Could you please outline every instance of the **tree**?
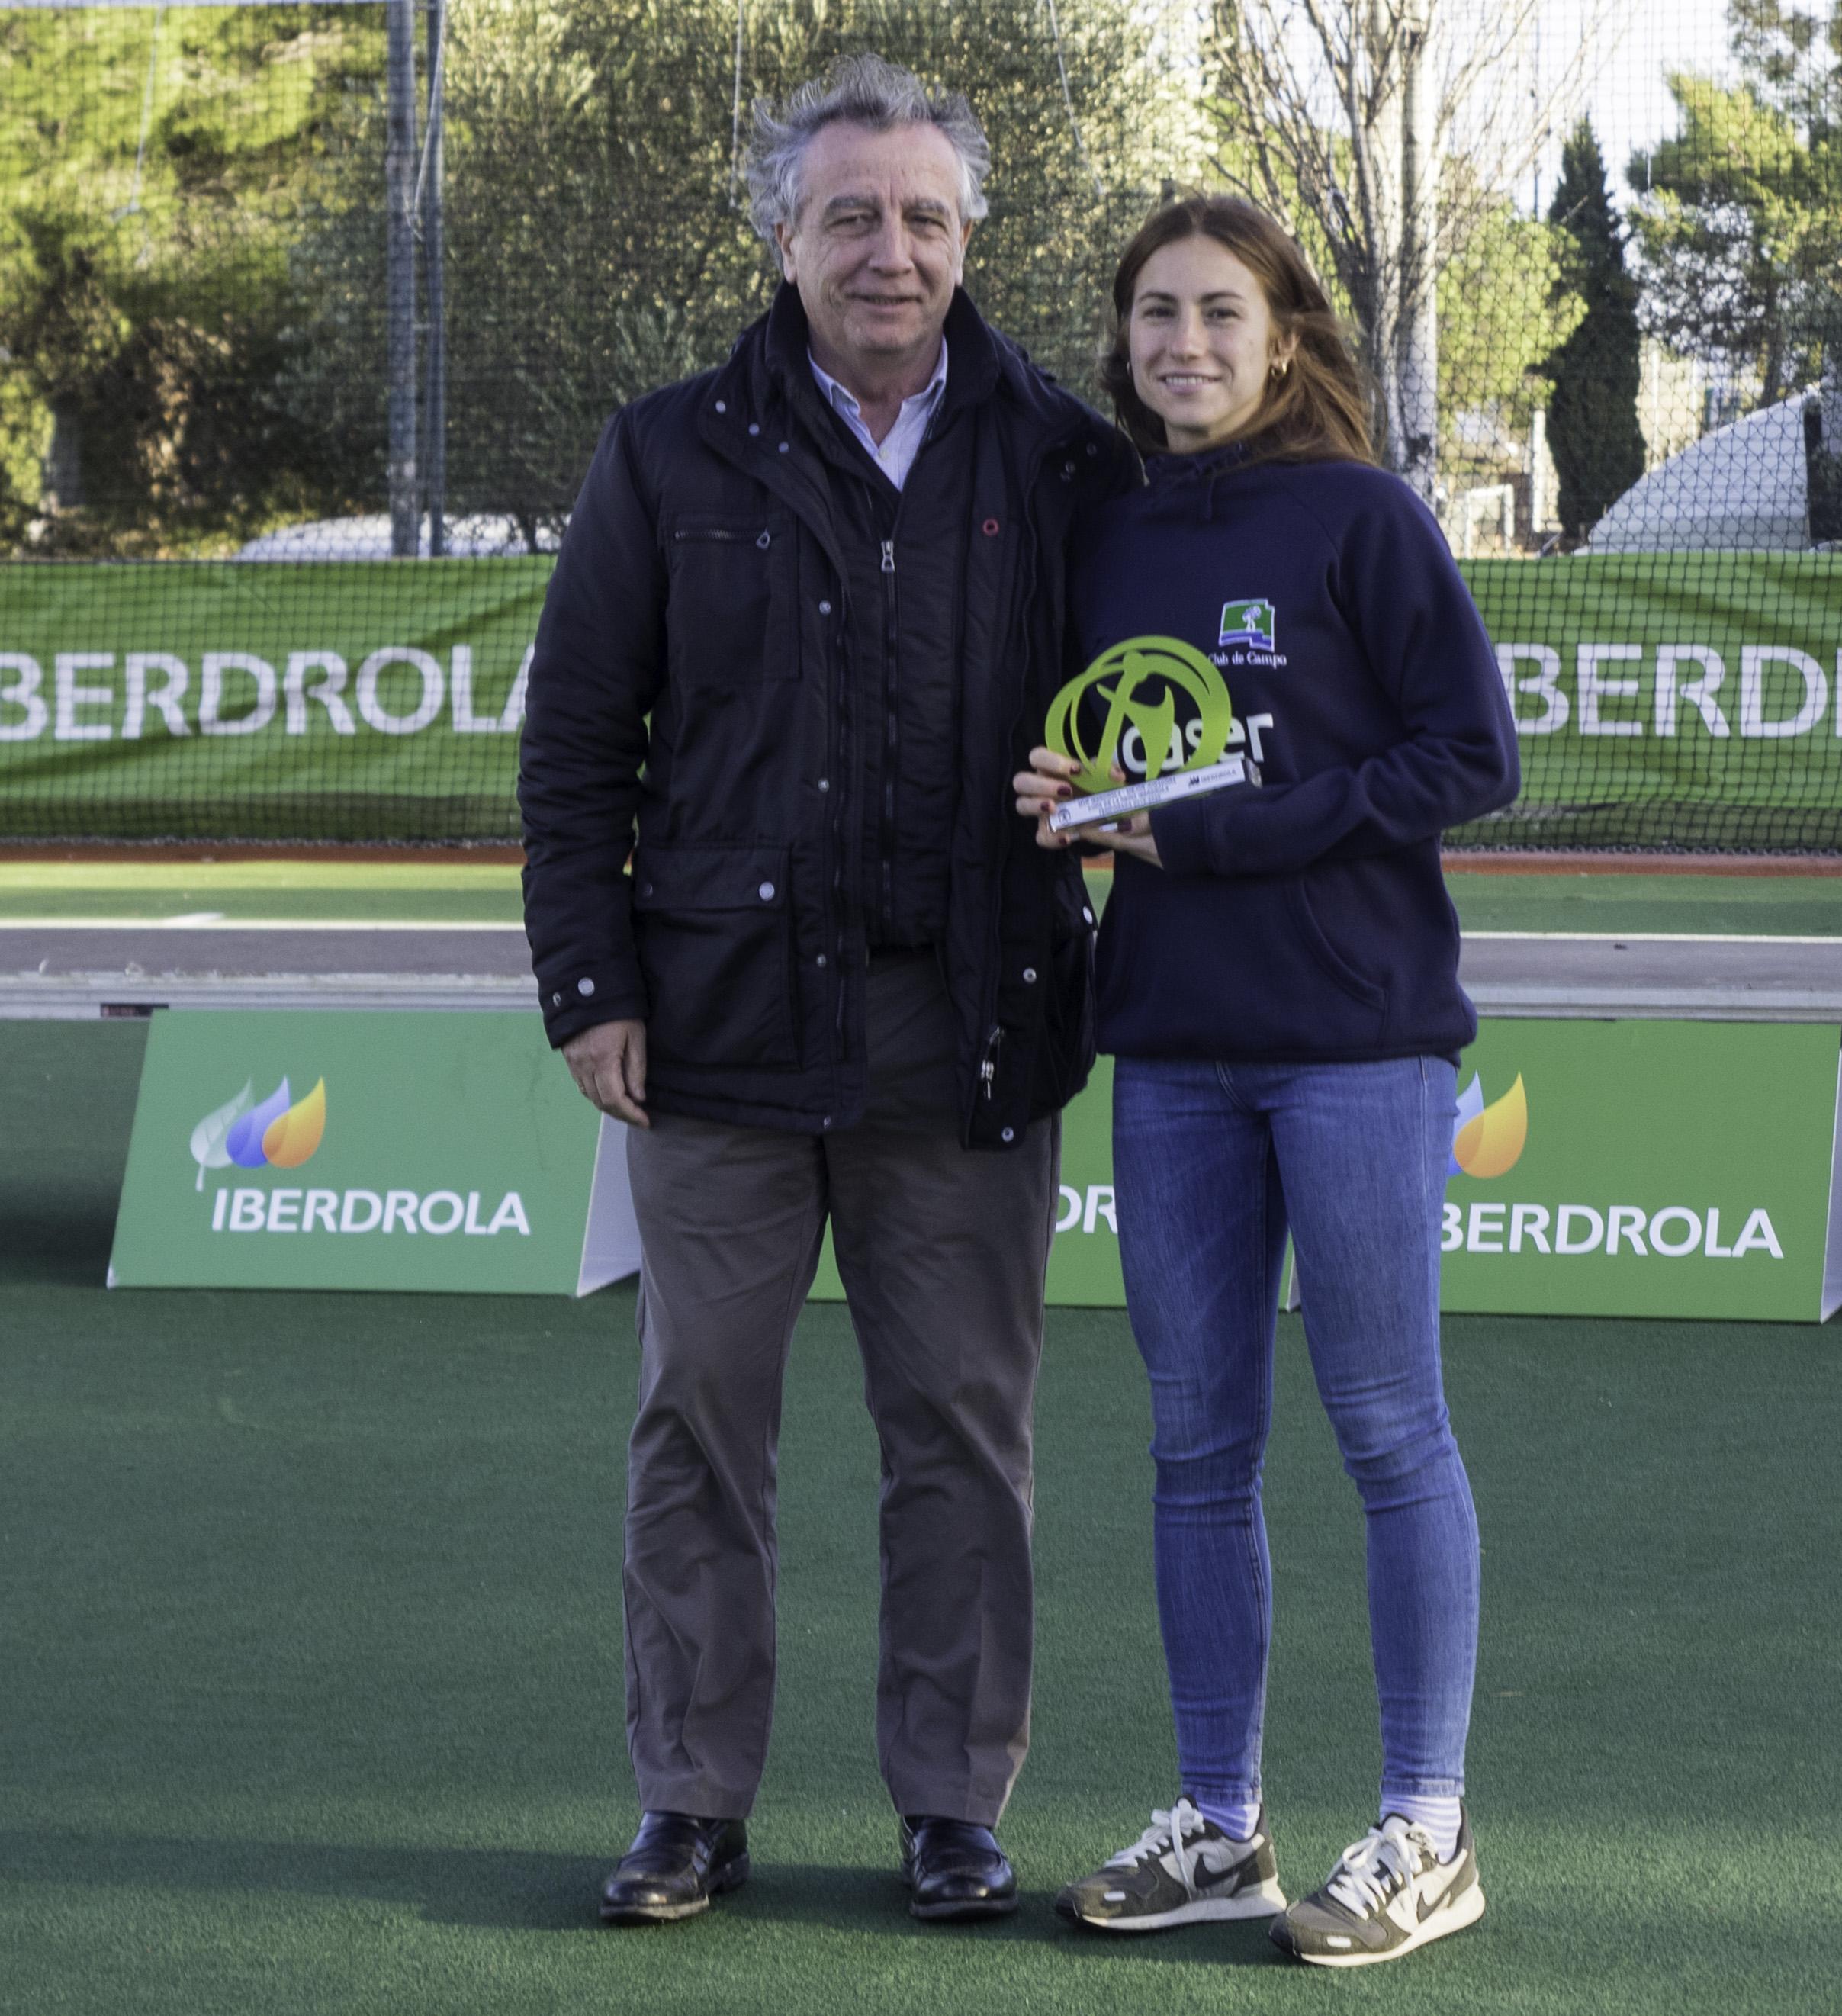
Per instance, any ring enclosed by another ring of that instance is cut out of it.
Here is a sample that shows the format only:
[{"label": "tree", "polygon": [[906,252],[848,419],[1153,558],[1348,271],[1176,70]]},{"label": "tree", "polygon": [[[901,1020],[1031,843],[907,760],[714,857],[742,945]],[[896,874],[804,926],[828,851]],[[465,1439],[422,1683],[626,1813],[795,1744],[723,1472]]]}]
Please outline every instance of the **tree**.
[{"label": "tree", "polygon": [[[1217,171],[1275,214],[1312,253],[1356,325],[1376,389],[1376,430],[1388,461],[1431,500],[1437,492],[1439,274],[1464,263],[1472,244],[1503,211],[1508,189],[1549,138],[1550,123],[1522,116],[1523,50],[1539,0],[1513,0],[1462,27],[1447,0],[1216,0],[1214,106],[1218,128]],[[1549,80],[1548,106],[1562,107],[1575,92],[1592,49],[1601,7],[1596,5],[1560,77]]]},{"label": "tree", "polygon": [[1816,379],[1838,344],[1837,267],[1842,257],[1842,106],[1836,49],[1842,38],[1842,6],[1820,32],[1815,18],[1782,9],[1776,0],[1736,0],[1731,16],[1742,81],[1732,88],[1684,73],[1669,77],[1682,127],[1678,136],[1634,156],[1628,176],[1642,194],[1633,211],[1648,326],[1678,351],[1721,363],[1756,384],[1763,405]]},{"label": "tree", "polygon": [[1602,153],[1589,121],[1582,119],[1563,146],[1561,175],[1550,207],[1549,219],[1564,233],[1557,301],[1570,294],[1585,303],[1585,313],[1570,335],[1549,355],[1542,368],[1552,385],[1548,434],[1559,481],[1558,509],[1563,531],[1571,540],[1583,538],[1610,504],[1643,475],[1646,450],[1638,417],[1641,334],[1637,315],[1638,288],[1624,265],[1624,236],[1610,199]]},{"label": "tree", "polygon": [[[1470,477],[1495,481],[1521,463],[1534,410],[1547,401],[1541,366],[1558,337],[1569,333],[1582,311],[1562,278],[1560,230],[1545,218],[1527,216],[1508,198],[1499,198],[1495,208],[1484,213],[1461,251],[1443,264],[1438,275],[1438,373],[1442,470],[1457,482]],[[1474,433],[1480,421],[1495,453],[1480,452]]]},{"label": "tree", "polygon": [[[290,429],[271,394],[280,363],[287,230],[347,85],[365,73],[366,38],[347,7],[330,6],[216,10],[87,9],[6,15],[0,23],[0,88],[9,106],[32,114],[0,122],[0,348],[9,365],[0,395],[0,488],[10,541],[28,536],[35,551],[169,551],[230,542],[311,494],[312,444]],[[21,500],[36,494],[36,522]]]},{"label": "tree", "polygon": [[1833,0],[1828,17],[1783,4],[1785,0],[1729,0],[1730,45],[1761,101],[1788,116],[1807,137],[1814,138],[1842,120],[1842,5]]},{"label": "tree", "polygon": [[[754,96],[779,97],[844,51],[872,47],[927,77],[967,88],[991,137],[991,216],[975,235],[968,282],[984,310],[1056,372],[1091,391],[1101,310],[1117,252],[1164,175],[1192,174],[1200,163],[1196,118],[1137,0],[1092,0],[1052,23],[1042,0],[806,0],[743,8],[739,71],[736,0],[453,0],[445,77],[450,401],[448,495],[454,509],[511,513],[534,542],[566,515],[604,418],[639,392],[716,362],[772,296],[776,272],[749,223],[739,168]],[[346,135],[295,260],[294,294],[308,311],[294,331],[285,393],[300,424],[341,443],[343,481],[355,495],[382,493],[381,188],[383,132],[376,113]]]}]

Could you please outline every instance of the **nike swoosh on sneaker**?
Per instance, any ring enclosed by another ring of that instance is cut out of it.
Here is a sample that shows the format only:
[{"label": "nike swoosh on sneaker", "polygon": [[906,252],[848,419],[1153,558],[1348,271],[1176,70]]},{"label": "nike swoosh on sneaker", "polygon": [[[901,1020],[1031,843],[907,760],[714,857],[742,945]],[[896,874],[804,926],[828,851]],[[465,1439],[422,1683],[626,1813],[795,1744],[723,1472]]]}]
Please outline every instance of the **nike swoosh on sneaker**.
[{"label": "nike swoosh on sneaker", "polygon": [[1423,1924],[1436,1910],[1451,1901],[1453,1888],[1462,1870],[1455,1866],[1448,1881],[1437,1893],[1430,1897],[1422,1894],[1416,1900],[1417,1921]]},{"label": "nike swoosh on sneaker", "polygon": [[1218,1886],[1231,1877],[1238,1877],[1250,1867],[1260,1843],[1257,1837],[1245,1844],[1246,1852],[1219,1869],[1209,1868],[1206,1864],[1196,1867],[1193,1871],[1193,1887],[1199,1892]]}]

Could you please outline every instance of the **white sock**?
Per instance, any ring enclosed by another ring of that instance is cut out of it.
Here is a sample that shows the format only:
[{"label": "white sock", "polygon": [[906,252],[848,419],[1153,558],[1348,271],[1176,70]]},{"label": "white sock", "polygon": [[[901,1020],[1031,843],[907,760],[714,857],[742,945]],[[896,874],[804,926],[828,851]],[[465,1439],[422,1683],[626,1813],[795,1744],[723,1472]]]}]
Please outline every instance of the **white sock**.
[{"label": "white sock", "polygon": [[1192,1802],[1203,1816],[1234,1840],[1246,1841],[1255,1833],[1260,1812],[1260,1801],[1257,1798],[1239,1802],[1207,1800],[1193,1798]]},{"label": "white sock", "polygon": [[1384,1822],[1390,1813],[1421,1826],[1431,1838],[1441,1862],[1450,1861],[1455,1852],[1461,1822],[1461,1798],[1457,1796],[1441,1796],[1423,1794],[1384,1794],[1381,1803],[1381,1818]]}]

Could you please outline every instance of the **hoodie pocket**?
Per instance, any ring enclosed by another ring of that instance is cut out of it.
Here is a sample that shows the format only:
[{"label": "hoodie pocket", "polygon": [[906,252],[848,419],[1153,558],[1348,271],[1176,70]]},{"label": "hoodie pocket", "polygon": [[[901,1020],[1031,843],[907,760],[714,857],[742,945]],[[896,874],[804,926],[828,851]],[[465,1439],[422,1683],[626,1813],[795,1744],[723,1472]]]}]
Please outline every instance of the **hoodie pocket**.
[{"label": "hoodie pocket", "polygon": [[1127,1055],[1250,1060],[1316,1058],[1373,1053],[1384,1043],[1389,995],[1355,968],[1329,939],[1297,878],[1206,879],[1168,885],[1131,873],[1122,863],[1101,931],[1099,965],[1100,1048]]},{"label": "hoodie pocket", "polygon": [[1388,998],[1387,990],[1362,974],[1333,944],[1319,920],[1304,877],[1293,878],[1288,887],[1289,906],[1301,940],[1322,973],[1357,1003],[1377,1013],[1385,1010]]},{"label": "hoodie pocket", "polygon": [[649,999],[648,1048],[664,1059],[715,1067],[790,1067],[797,1064],[791,915],[787,886],[787,850],[781,847],[654,845],[644,848],[635,858],[632,890],[635,947]]}]

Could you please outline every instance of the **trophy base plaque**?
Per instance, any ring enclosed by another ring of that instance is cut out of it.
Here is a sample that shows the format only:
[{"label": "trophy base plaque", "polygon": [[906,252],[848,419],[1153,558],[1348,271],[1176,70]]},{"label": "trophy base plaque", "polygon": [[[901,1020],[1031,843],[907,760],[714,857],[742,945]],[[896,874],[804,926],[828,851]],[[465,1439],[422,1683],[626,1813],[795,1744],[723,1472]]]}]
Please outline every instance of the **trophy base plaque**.
[{"label": "trophy base plaque", "polygon": [[1075,798],[1056,807],[1049,815],[1050,831],[1060,832],[1123,819],[1175,801],[1234,786],[1258,782],[1258,772],[1249,761],[1237,754],[1206,768],[1171,773],[1151,781]]}]

